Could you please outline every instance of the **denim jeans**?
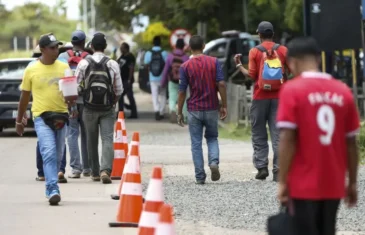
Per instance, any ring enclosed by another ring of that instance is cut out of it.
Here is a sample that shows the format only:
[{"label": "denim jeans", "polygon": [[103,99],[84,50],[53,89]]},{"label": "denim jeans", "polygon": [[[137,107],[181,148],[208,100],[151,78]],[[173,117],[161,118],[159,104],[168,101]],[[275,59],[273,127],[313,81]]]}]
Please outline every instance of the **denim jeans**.
[{"label": "denim jeans", "polygon": [[[91,164],[92,172],[92,176],[99,176],[102,171],[104,171],[109,175],[111,174],[113,163],[114,157],[113,142],[113,138],[115,118],[115,112],[114,108],[108,111],[97,111],[85,108],[84,109],[83,114],[83,118],[85,126],[87,138],[88,155]],[[99,160],[98,143],[99,145],[99,126],[100,128],[100,135],[102,143],[102,149],[101,166]]]},{"label": "denim jeans", "polygon": [[[43,161],[39,146],[39,141],[37,141],[36,152],[36,162],[38,171],[37,175],[39,176],[37,177],[44,177],[43,162]],[[64,148],[64,153],[62,159],[60,168],[60,172],[64,173],[65,175],[66,160],[66,144]]]},{"label": "denim jeans", "polygon": [[40,151],[43,161],[43,169],[45,174],[46,188],[46,193],[47,197],[54,189],[59,191],[58,182],[58,173],[60,169],[61,163],[65,148],[65,141],[67,126],[57,131],[53,131],[48,125],[47,126],[41,117],[34,118],[34,123],[39,143],[39,147]]},{"label": "denim jeans", "polygon": [[204,136],[206,140],[208,149],[208,165],[211,166],[215,165],[218,166],[219,164],[219,155],[218,132],[218,110],[212,110],[208,111],[189,111],[188,114],[189,129],[191,140],[191,148],[192,154],[195,170],[195,176],[197,180],[206,180],[206,174],[204,168],[204,162],[202,144],[203,133],[203,129],[205,126],[205,131]]},{"label": "denim jeans", "polygon": [[[82,119],[82,115],[83,109],[82,105],[78,105],[79,118],[69,118],[69,124],[67,136],[67,143],[69,148],[70,158],[70,165],[72,169],[72,174],[90,173],[91,171],[89,164],[89,162],[86,144],[86,138],[85,127]],[[78,139],[80,134],[80,128],[81,130],[81,146],[82,166],[80,160],[80,151]]]}]

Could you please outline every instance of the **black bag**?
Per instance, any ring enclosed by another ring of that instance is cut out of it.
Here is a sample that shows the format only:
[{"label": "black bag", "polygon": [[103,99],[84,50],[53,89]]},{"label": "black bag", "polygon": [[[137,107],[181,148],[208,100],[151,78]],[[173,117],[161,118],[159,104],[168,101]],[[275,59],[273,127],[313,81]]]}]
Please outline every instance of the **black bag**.
[{"label": "black bag", "polygon": [[62,129],[65,125],[65,124],[69,125],[69,114],[67,113],[49,112],[44,112],[40,115],[41,117],[45,123],[47,125],[54,131]]},{"label": "black bag", "polygon": [[294,232],[292,225],[292,217],[288,211],[288,207],[284,206],[281,206],[280,211],[278,214],[269,217],[267,221],[267,225],[268,235],[296,235],[292,232]]},{"label": "black bag", "polygon": [[109,72],[109,68],[107,67],[107,63],[110,59],[107,57],[103,57],[99,63],[95,62],[91,57],[86,59],[89,63],[88,68],[86,69],[83,94],[84,106],[90,109],[94,110],[103,111],[107,111],[113,108],[115,96],[113,88],[112,79]]},{"label": "black bag", "polygon": [[163,71],[165,64],[165,63],[164,59],[162,55],[162,51],[161,50],[159,51],[151,51],[152,55],[151,56],[151,61],[149,65],[149,69],[153,76],[157,76],[156,77],[161,75]]}]

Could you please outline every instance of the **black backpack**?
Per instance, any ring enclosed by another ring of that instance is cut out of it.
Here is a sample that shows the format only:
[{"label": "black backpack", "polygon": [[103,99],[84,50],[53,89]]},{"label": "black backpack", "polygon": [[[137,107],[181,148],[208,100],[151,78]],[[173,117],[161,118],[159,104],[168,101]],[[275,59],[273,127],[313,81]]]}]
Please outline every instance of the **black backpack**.
[{"label": "black backpack", "polygon": [[84,84],[83,98],[84,102],[84,106],[90,109],[100,111],[107,111],[113,108],[115,96],[113,88],[112,79],[109,72],[109,68],[107,67],[107,63],[110,59],[107,57],[103,57],[99,63],[95,62],[92,58],[85,58],[89,63],[88,67],[86,70]]},{"label": "black backpack", "polygon": [[151,61],[149,65],[149,69],[153,76],[157,76],[156,77],[161,75],[163,71],[165,64],[165,62],[162,55],[162,51],[161,50],[159,51],[151,51],[152,55],[151,56]]}]

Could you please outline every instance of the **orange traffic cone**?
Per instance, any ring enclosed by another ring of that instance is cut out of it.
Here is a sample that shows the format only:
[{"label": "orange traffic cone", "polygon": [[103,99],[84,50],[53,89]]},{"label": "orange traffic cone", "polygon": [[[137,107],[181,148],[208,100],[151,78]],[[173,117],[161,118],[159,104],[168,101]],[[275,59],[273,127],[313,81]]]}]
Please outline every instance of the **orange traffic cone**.
[{"label": "orange traffic cone", "polygon": [[111,175],[111,179],[115,180],[119,180],[122,176],[128,150],[127,135],[125,124],[124,113],[119,111],[118,116],[118,120],[116,124],[115,130],[114,147],[114,156],[113,167]]},{"label": "orange traffic cone", "polygon": [[[117,222],[108,223],[110,227],[138,227],[138,223],[141,215],[143,204],[142,189],[140,168],[139,151],[139,146],[135,145],[137,146],[132,146],[130,156],[128,157],[127,164],[124,171],[123,180],[122,178],[123,183],[121,188],[121,192],[118,209],[117,218]],[[134,132],[133,139],[139,139],[139,132]]]},{"label": "orange traffic cone", "polygon": [[154,235],[175,235],[176,233],[175,225],[173,215],[173,210],[172,206],[168,204],[164,204],[160,209],[159,218],[158,224],[157,224]]},{"label": "orange traffic cone", "polygon": [[[130,144],[129,149],[128,147],[129,151],[126,159],[125,166],[127,163],[128,157],[130,156],[130,152],[133,146],[138,146],[139,148],[139,136],[137,135],[133,135],[133,136],[132,140],[133,139]],[[120,198],[121,189],[123,184],[123,180],[121,179],[120,183],[116,190],[116,194],[112,194],[111,197],[114,200],[119,200]],[[123,170],[123,174],[124,176],[124,172]]]},{"label": "orange traffic cone", "polygon": [[159,216],[159,211],[161,207],[164,203],[163,187],[162,182],[162,167],[154,167],[150,181],[147,190],[146,199],[139,223],[139,231],[138,235],[154,235],[155,229],[157,225]]}]

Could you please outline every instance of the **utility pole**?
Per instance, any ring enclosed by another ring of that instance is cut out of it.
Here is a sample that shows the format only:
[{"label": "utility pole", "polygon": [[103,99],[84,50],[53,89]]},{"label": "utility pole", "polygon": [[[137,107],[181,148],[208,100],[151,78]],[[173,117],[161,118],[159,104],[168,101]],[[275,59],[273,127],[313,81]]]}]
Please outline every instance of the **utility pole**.
[{"label": "utility pole", "polygon": [[96,30],[96,11],[95,4],[95,0],[91,0],[91,25],[93,32],[93,34]]},{"label": "utility pole", "polygon": [[247,0],[243,0],[243,10],[242,8],[243,12],[243,22],[245,26],[245,32],[248,32],[249,31],[248,26],[248,17],[247,4]]},{"label": "utility pole", "polygon": [[83,17],[83,24],[84,32],[87,33],[88,31],[88,21],[87,12],[88,14],[87,5],[87,0],[82,0]]}]

